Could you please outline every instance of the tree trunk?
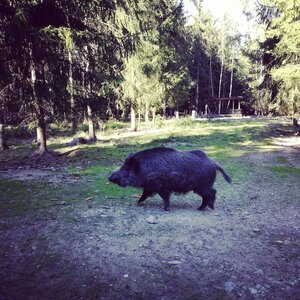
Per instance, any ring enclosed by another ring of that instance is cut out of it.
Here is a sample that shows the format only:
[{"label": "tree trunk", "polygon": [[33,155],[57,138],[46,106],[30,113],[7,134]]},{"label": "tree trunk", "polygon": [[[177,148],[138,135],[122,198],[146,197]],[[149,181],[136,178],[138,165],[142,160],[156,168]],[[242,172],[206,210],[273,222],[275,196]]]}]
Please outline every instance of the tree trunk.
[{"label": "tree trunk", "polygon": [[214,88],[213,83],[212,68],[212,59],[210,54],[210,82],[211,94],[211,98],[214,98]]},{"label": "tree trunk", "polygon": [[224,65],[224,43],[225,35],[223,31],[222,35],[221,46],[221,67],[220,72],[219,85],[218,96],[220,99],[221,95],[222,81]]},{"label": "tree trunk", "polygon": [[39,99],[36,92],[36,69],[34,61],[32,51],[31,54],[31,63],[30,67],[31,71],[31,79],[32,95],[35,113],[37,121],[37,136],[38,148],[37,153],[43,155],[46,151],[47,153],[46,132],[46,127],[44,117],[44,111],[42,105],[42,104]]},{"label": "tree trunk", "polygon": [[[85,50],[87,54],[87,57],[85,61],[85,72],[83,72],[83,86],[85,90],[84,95],[86,101],[89,102],[91,97],[92,91],[92,87],[91,82],[88,76],[89,72],[89,68],[90,64],[89,59],[88,60],[90,50],[88,46],[85,46]],[[94,122],[92,109],[90,104],[87,104],[87,121],[89,128],[89,139],[92,140],[96,139]]]},{"label": "tree trunk", "polygon": [[297,119],[293,117],[293,125],[297,131],[296,130],[296,135],[299,136],[300,136],[300,126]]},{"label": "tree trunk", "polygon": [[[263,100],[262,91],[259,87],[258,102],[258,115],[261,115],[262,117],[263,108],[263,103],[262,105]],[[263,58],[261,58],[260,67],[260,72],[259,83],[260,85],[263,81]]]},{"label": "tree trunk", "polygon": [[148,123],[149,121],[149,104],[147,100],[146,102],[145,117],[145,122]]},{"label": "tree trunk", "polygon": [[4,124],[0,123],[0,150],[4,150],[9,149],[9,148],[6,142],[5,132],[5,128]]},{"label": "tree trunk", "polygon": [[5,131],[6,115],[6,109],[4,104],[3,102],[0,112],[0,150],[4,150],[9,149],[9,148],[6,141]]},{"label": "tree trunk", "polygon": [[71,50],[68,49],[68,55],[69,67],[68,82],[68,86],[70,98],[71,114],[71,125],[73,135],[76,132],[77,126],[75,106],[74,90],[73,71],[73,61],[72,54]]},{"label": "tree trunk", "polygon": [[156,114],[156,109],[154,108],[152,108],[152,121],[153,127],[155,124],[156,119],[155,121]]},{"label": "tree trunk", "polygon": [[221,95],[222,84],[223,70],[223,60],[221,63],[220,77],[219,80],[219,87],[218,96],[220,99]]},{"label": "tree trunk", "polygon": [[141,121],[141,111],[139,108],[138,113],[138,122],[137,129],[141,128],[140,127]]},{"label": "tree trunk", "polygon": [[296,107],[296,103],[295,90],[293,90],[291,96],[293,102],[292,103],[292,117],[293,125],[297,131],[296,134],[298,136],[300,136],[300,126],[298,122],[298,119],[296,117],[297,108]]},{"label": "tree trunk", "polygon": [[200,74],[199,65],[199,55],[197,52],[197,78],[196,93],[196,99],[195,108],[198,113],[199,101],[199,72]]},{"label": "tree trunk", "polygon": [[89,139],[92,140],[96,139],[95,130],[93,119],[92,110],[90,105],[88,103],[87,108],[88,125],[89,129]]},{"label": "tree trunk", "polygon": [[44,154],[46,151],[47,153],[46,135],[46,130],[44,118],[44,115],[42,114],[37,117],[37,134],[38,150],[38,154]]},{"label": "tree trunk", "polygon": [[233,75],[234,71],[233,73],[234,67],[234,58],[232,54],[231,69],[230,84],[229,97],[233,96],[232,95],[233,77]]},{"label": "tree trunk", "polygon": [[136,124],[136,120],[135,111],[133,107],[131,107],[131,130],[136,131],[137,129]]},{"label": "tree trunk", "polygon": [[211,93],[211,97],[214,98],[214,87],[213,83],[212,66],[212,48],[211,35],[210,38],[210,48],[209,65],[209,75],[210,85]]},{"label": "tree trunk", "polygon": [[115,116],[116,120],[118,120],[119,122],[120,118],[120,114],[119,105],[119,101],[117,98],[115,101]]}]

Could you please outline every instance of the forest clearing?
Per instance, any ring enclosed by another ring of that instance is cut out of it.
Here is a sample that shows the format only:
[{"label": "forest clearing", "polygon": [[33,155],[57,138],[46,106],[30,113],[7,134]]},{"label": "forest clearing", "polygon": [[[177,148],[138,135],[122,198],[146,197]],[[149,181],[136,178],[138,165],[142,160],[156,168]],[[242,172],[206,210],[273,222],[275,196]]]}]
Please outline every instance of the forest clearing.
[{"label": "forest clearing", "polygon": [[176,299],[300,299],[300,122],[300,0],[294,0],[67,0],[0,0],[0,300],[137,299],[161,300]]},{"label": "forest clearing", "polygon": [[[49,139],[49,149],[65,155],[33,161],[31,141],[17,139],[9,151],[0,153],[0,186],[1,192],[0,215],[1,246],[0,299],[296,299],[300,294],[299,259],[300,225],[299,218],[300,140],[293,133],[290,123],[279,119],[270,120],[250,119],[224,122],[216,121],[198,122],[191,119],[181,119],[161,122],[160,127],[150,128],[145,127],[136,133],[125,128],[111,129],[101,133],[101,140],[92,145],[66,146],[73,136],[55,137]],[[164,212],[161,197],[155,196],[146,200],[142,207],[135,204],[141,192],[137,189],[119,187],[108,183],[107,177],[122,164],[128,153],[157,146],[165,146],[183,150],[202,149],[211,157],[220,163],[232,178],[233,182],[230,186],[218,174],[216,184],[218,190],[215,210],[196,211],[201,199],[196,194],[172,195],[169,212]]]}]

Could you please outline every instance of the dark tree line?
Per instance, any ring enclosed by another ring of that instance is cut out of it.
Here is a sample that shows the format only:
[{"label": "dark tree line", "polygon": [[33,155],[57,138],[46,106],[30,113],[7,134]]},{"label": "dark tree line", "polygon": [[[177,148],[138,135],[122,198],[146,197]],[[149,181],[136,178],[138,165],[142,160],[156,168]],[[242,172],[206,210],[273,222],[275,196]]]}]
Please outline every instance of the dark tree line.
[{"label": "dark tree line", "polygon": [[129,10],[127,1],[23,1],[1,1],[1,47],[2,51],[1,60],[1,123],[8,122],[36,121],[37,137],[40,153],[47,151],[46,138],[46,123],[64,118],[70,121],[74,133],[83,111],[91,123],[91,130],[90,137],[94,137],[92,119],[95,112],[101,111],[102,98],[106,97],[104,84],[108,83],[112,85],[119,75],[122,63],[129,51],[133,48],[134,38],[122,22],[116,24],[116,15],[119,10]]},{"label": "dark tree line", "polygon": [[[285,63],[289,59],[289,68],[296,63],[299,55],[285,43],[285,27],[276,21],[279,15],[283,24],[290,23],[298,18],[291,13],[286,13],[287,7],[280,0],[276,5],[266,4],[258,8],[262,19],[268,24],[269,36],[265,42],[254,47],[251,41],[242,48],[240,35],[225,17],[221,23],[216,24],[210,15],[203,12],[200,1],[195,1],[198,12],[194,19],[193,25],[187,26],[182,3],[175,0],[131,0],[93,0],[1,0],[0,6],[0,148],[7,148],[4,125],[12,124],[16,125],[34,123],[37,129],[38,152],[43,153],[47,151],[46,127],[48,123],[65,121],[70,124],[74,134],[78,125],[85,120],[89,125],[89,139],[95,139],[95,120],[105,121],[110,118],[125,119],[131,116],[132,127],[136,128],[141,119],[148,121],[151,115],[154,120],[156,114],[171,115],[176,111],[188,111],[195,110],[199,113],[204,112],[204,100],[208,98],[246,95],[248,100],[243,103],[245,109],[251,111],[251,105],[256,112],[267,113],[270,101],[275,104],[286,114],[292,113],[296,120],[298,112],[298,97],[297,78],[282,76],[289,70],[274,68]],[[287,96],[295,100],[284,105],[277,99]],[[276,34],[275,30],[281,30],[283,35]]]}]

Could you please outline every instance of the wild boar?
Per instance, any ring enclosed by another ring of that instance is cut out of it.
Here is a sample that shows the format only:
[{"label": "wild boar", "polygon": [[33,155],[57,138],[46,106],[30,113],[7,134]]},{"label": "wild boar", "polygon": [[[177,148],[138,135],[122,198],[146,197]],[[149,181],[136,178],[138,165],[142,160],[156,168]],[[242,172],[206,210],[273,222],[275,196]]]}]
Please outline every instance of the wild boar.
[{"label": "wild boar", "polygon": [[231,184],[231,179],[221,166],[211,159],[201,150],[185,151],[180,151],[170,148],[159,147],[140,151],[134,154],[129,154],[122,167],[117,171],[113,172],[108,180],[122,187],[130,186],[144,189],[143,192],[137,203],[141,203],[154,194],[159,194],[163,200],[165,210],[169,209],[171,193],[175,193],[184,194],[191,191],[201,196],[203,200],[197,210],[202,210],[208,206],[213,210],[216,195],[216,191],[213,187],[216,177],[216,171],[219,170],[227,182]]}]

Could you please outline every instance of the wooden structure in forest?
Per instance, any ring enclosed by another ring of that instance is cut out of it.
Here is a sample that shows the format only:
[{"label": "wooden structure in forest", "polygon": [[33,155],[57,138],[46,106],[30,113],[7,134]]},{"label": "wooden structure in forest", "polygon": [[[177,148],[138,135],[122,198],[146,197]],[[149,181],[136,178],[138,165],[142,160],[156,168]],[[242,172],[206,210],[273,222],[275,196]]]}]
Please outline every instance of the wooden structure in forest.
[{"label": "wooden structure in forest", "polygon": [[216,98],[206,99],[204,100],[205,106],[205,115],[213,114],[222,115],[229,115],[240,116],[242,115],[241,106],[241,102],[244,98],[241,96],[237,96],[233,97],[228,97]]}]

